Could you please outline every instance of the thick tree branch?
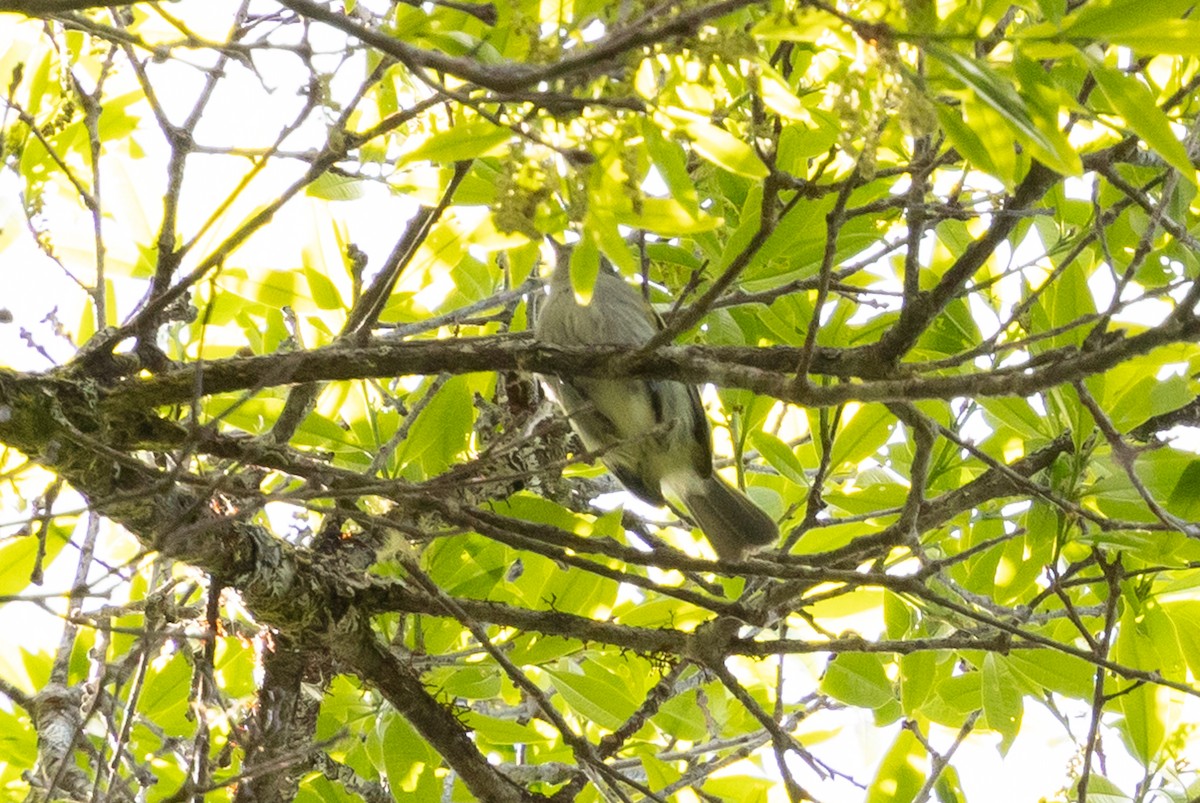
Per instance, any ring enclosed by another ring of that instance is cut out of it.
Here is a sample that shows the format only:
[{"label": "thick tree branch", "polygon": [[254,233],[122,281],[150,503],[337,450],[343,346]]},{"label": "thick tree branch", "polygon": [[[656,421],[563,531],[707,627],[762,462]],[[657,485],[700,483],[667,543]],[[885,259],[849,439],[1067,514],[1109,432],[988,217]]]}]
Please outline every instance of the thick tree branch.
[{"label": "thick tree branch", "polygon": [[0,13],[17,13],[32,17],[44,17],[66,12],[144,4],[150,0],[133,0],[129,2],[108,3],[97,0],[0,0]]},{"label": "thick tree branch", "polygon": [[1061,177],[1053,171],[1035,161],[1025,178],[1002,209],[1005,214],[997,214],[987,232],[981,237],[973,241],[963,254],[932,289],[917,294],[909,299],[901,311],[900,319],[877,343],[866,348],[886,362],[897,361],[913,347],[935,317],[1007,238],[1020,221],[1022,216],[1010,213],[1027,210],[1045,194]]},{"label": "thick tree branch", "polygon": [[[85,496],[95,511],[123,525],[148,548],[203,569],[239,591],[258,620],[286,632],[301,642],[335,647],[348,659],[348,665],[380,687],[392,702],[436,748],[480,799],[515,801],[537,799],[521,792],[487,763],[450,712],[431,698],[411,669],[401,667],[377,645],[368,625],[348,613],[349,624],[338,617],[345,610],[346,580],[322,569],[311,557],[239,516],[219,515],[222,500],[202,486],[182,481],[183,477],[128,457],[104,443],[117,422],[98,419],[89,408],[90,394],[70,381],[59,384],[55,392],[13,381],[11,372],[0,373],[0,441],[15,447],[55,471]],[[355,637],[344,638],[348,627]]]},{"label": "thick tree branch", "polygon": [[311,683],[325,673],[316,667],[329,661],[327,650],[299,648],[289,634],[277,633],[263,653],[263,679],[258,694],[258,702],[248,727],[249,737],[242,743],[246,754],[243,771],[250,777],[238,786],[234,799],[235,803],[281,803],[295,799],[301,776],[312,769],[310,756],[315,757],[314,736],[319,704],[303,690],[303,683]]},{"label": "thick tree branch", "polygon": [[576,376],[655,377],[746,389],[792,403],[811,407],[840,405],[850,401],[885,402],[966,397],[1026,397],[1055,386],[1103,372],[1161,346],[1190,341],[1200,335],[1200,319],[1174,320],[1132,336],[1116,336],[1099,348],[1087,352],[1063,351],[1056,360],[1033,367],[1020,366],[948,376],[919,376],[905,370],[896,378],[879,378],[879,363],[872,363],[865,354],[822,350],[809,370],[841,377],[871,376],[875,379],[797,388],[785,372],[794,367],[801,352],[795,348],[664,347],[646,355],[618,347],[563,348],[539,345],[518,337],[493,337],[411,342],[346,349],[337,347],[216,361],[179,368],[148,378],[131,379],[106,391],[106,410],[132,410],[191,401],[198,388],[202,394],[253,390],[294,383],[442,373],[465,373],[513,370]]},{"label": "thick tree branch", "polygon": [[331,647],[336,655],[358,671],[364,679],[380,690],[387,699],[439,753],[458,774],[477,799],[502,803],[524,803],[546,799],[542,796],[529,792],[506,777],[483,756],[468,735],[466,728],[455,718],[447,705],[440,703],[433,698],[414,669],[382,647],[367,620],[349,617],[339,626],[340,636],[332,639]]},{"label": "thick tree branch", "polygon": [[679,12],[665,21],[656,21],[653,11],[647,20],[639,20],[613,31],[590,46],[547,65],[530,65],[511,62],[486,64],[470,58],[453,56],[437,51],[418,48],[382,32],[367,27],[355,20],[310,0],[279,0],[282,5],[307,18],[327,24],[394,58],[411,69],[425,69],[454,76],[475,85],[499,92],[519,92],[546,81],[560,80],[587,73],[619,59],[622,55],[646,46],[658,44],[674,37],[690,35],[706,22],[762,0],[728,0]]}]

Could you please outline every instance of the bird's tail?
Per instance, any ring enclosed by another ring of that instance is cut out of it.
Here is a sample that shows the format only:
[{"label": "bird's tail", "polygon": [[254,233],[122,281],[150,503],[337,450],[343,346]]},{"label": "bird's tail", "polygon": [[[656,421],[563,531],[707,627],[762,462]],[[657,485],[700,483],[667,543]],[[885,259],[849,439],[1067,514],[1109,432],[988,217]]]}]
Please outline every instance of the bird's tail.
[{"label": "bird's tail", "polygon": [[751,551],[776,542],[779,537],[779,530],[775,522],[743,493],[728,484],[714,471],[708,478],[700,478],[693,474],[684,482],[669,483],[674,486],[671,490],[677,494],[718,555],[723,559],[739,560]]}]

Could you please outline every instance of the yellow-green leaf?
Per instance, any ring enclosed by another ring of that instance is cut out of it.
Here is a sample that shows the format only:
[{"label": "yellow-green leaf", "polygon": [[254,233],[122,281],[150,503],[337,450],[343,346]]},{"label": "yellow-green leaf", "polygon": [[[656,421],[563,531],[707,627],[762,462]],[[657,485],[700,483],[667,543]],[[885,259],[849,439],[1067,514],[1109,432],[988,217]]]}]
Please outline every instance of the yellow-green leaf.
[{"label": "yellow-green leaf", "polygon": [[803,466],[790,447],[776,436],[760,430],[754,430],[749,435],[750,444],[755,449],[778,471],[792,482],[802,486],[808,486],[808,480]]},{"label": "yellow-green leaf", "polygon": [[307,195],[329,201],[343,201],[359,199],[363,196],[362,182],[358,179],[326,172],[322,174],[307,186],[305,191]]},{"label": "yellow-green leaf", "polygon": [[764,179],[769,175],[769,171],[750,145],[722,128],[703,121],[693,121],[685,124],[684,129],[691,141],[694,150],[704,158],[733,173],[756,179]]},{"label": "yellow-green leaf", "polygon": [[590,303],[598,274],[600,269],[600,256],[594,240],[588,236],[578,242],[571,251],[569,266],[572,286],[576,298],[580,304],[586,305]]},{"label": "yellow-green leaf", "polygon": [[1023,100],[1013,87],[1012,82],[1000,76],[980,60],[965,56],[938,42],[927,42],[925,48],[948,72],[974,93],[975,97],[992,108],[1051,169],[1066,175],[1078,175],[1083,169],[1078,155],[1057,131],[1045,131],[1037,125]]},{"label": "yellow-green leaf", "polygon": [[892,685],[884,668],[882,659],[878,654],[862,653],[843,653],[836,656],[830,663],[821,682],[821,691],[847,704],[872,709],[882,706],[893,700],[895,696]]},{"label": "yellow-green leaf", "polygon": [[836,16],[822,10],[803,10],[781,12],[767,16],[754,26],[751,32],[754,37],[771,41],[780,41],[814,42],[830,30],[840,26],[841,22]]},{"label": "yellow-green leaf", "polygon": [[1200,20],[1192,19],[1163,20],[1152,25],[1134,27],[1116,33],[1111,36],[1111,43],[1128,47],[1140,53],[1153,54],[1195,56],[1200,55]]},{"label": "yellow-green leaf", "polygon": [[[604,671],[593,671],[585,673],[548,670],[547,674],[553,679],[555,687],[569,705],[581,715],[608,729],[616,729],[639,707],[617,676]],[[586,667],[595,670],[600,668],[594,665]]]},{"label": "yellow-green leaf", "polygon": [[1006,753],[1019,731],[1023,713],[1023,696],[1014,676],[1002,657],[990,652],[984,659],[982,670],[982,690],[983,706],[988,726],[1002,735],[1000,747],[1001,753]]},{"label": "yellow-green leaf", "polygon": [[[1126,682],[1130,687],[1116,699],[1124,717],[1118,727],[1131,753],[1147,767],[1153,763],[1166,738],[1166,726],[1164,713],[1159,704],[1156,685],[1149,683],[1134,685]],[[1157,672],[1159,657],[1139,612],[1133,605],[1129,605],[1121,617],[1113,657],[1119,663],[1133,668]]]},{"label": "yellow-green leaf", "polygon": [[868,791],[866,799],[867,803],[894,803],[913,800],[922,787],[924,780],[924,773],[918,768],[925,765],[927,753],[920,741],[910,729],[902,728],[897,734],[896,739],[879,766],[879,770]]},{"label": "yellow-green leaf", "polygon": [[[1158,0],[1148,3],[1143,0],[1114,0],[1106,3],[1083,3],[1071,14],[1061,20],[1062,34],[1071,38],[1102,39],[1113,43],[1127,44],[1123,37],[1129,34],[1157,35],[1170,29],[1172,23],[1189,21],[1180,19],[1193,5],[1193,0]],[[1148,50],[1147,52],[1177,52],[1170,50]]]},{"label": "yellow-green leaf", "polygon": [[1105,97],[1124,119],[1125,123],[1165,160],[1191,182],[1196,183],[1196,171],[1192,166],[1185,147],[1173,130],[1166,116],[1157,105],[1149,89],[1133,77],[1107,67],[1093,59],[1092,73]]},{"label": "yellow-green leaf", "polygon": [[447,130],[432,135],[411,151],[401,157],[399,164],[422,160],[444,163],[462,161],[480,157],[488,154],[506,142],[513,136],[512,131],[482,119],[474,119],[454,126]]},{"label": "yellow-green leaf", "polygon": [[655,198],[642,198],[638,212],[618,213],[616,218],[619,223],[657,233],[666,236],[676,236],[713,230],[721,223],[721,219],[700,211],[696,212],[689,211],[684,205],[673,199]]},{"label": "yellow-green leaf", "polygon": [[886,407],[880,404],[870,404],[859,408],[849,423],[838,432],[835,438],[831,458],[831,467],[836,470],[845,464],[854,465],[872,454],[887,441],[891,431],[891,426],[895,420]]},{"label": "yellow-green leaf", "polygon": [[[34,535],[26,535],[12,540],[0,547],[0,596],[13,596],[25,590],[31,582],[35,567],[38,563],[38,553],[41,548],[38,537]],[[40,568],[44,570],[49,567],[67,541],[60,527],[53,525],[47,528],[44,545],[45,553],[40,560]]]}]

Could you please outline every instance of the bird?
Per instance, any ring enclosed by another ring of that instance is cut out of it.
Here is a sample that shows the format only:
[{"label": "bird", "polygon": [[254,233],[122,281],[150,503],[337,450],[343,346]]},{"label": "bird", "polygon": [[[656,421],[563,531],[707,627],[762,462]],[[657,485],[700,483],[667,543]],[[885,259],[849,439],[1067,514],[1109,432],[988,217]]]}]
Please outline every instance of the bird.
[{"label": "bird", "polygon": [[[616,378],[541,375],[542,384],[561,409],[580,440],[635,497],[657,506],[681,505],[708,540],[720,560],[737,560],[778,540],[780,532],[774,520],[743,493],[726,482],[713,468],[711,430],[696,386],[669,379]],[[560,256],[550,276],[548,294],[534,323],[535,340],[548,345],[574,347],[599,345],[641,347],[662,329],[662,322],[651,306],[604,261],[587,304],[578,299],[570,277],[569,259]]]}]

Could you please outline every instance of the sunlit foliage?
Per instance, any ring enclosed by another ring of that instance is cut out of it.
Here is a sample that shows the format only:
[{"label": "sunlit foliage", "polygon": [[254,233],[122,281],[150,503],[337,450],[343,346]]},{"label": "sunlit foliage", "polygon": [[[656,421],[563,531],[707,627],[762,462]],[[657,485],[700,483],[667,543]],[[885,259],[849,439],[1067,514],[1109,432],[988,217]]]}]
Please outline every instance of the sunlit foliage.
[{"label": "sunlit foliage", "polygon": [[[0,785],[8,799],[197,800],[1188,800],[1197,796],[1196,681],[1200,674],[1200,418],[1196,171],[1200,28],[1191,0],[725,0],[721,2],[185,0],[102,7],[86,0],[0,0],[0,626]],[[782,525],[782,543],[742,562],[719,561],[686,520],[635,504],[575,441],[534,380],[534,373],[664,376],[703,384],[721,470]],[[642,286],[668,331],[645,352],[541,348],[528,334],[549,265],[569,257],[582,295],[605,261]]]}]

